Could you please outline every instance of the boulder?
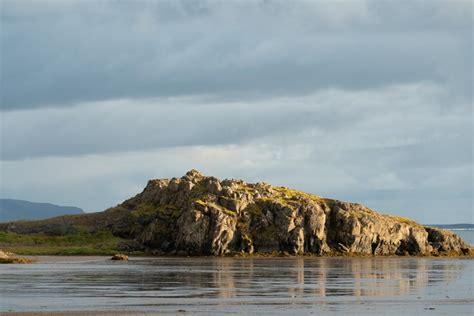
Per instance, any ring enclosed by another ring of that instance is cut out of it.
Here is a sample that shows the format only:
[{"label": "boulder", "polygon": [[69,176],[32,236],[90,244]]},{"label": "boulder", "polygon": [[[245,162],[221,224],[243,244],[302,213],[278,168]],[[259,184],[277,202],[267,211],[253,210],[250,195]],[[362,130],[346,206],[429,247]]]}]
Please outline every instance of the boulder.
[{"label": "boulder", "polygon": [[120,261],[128,261],[129,258],[128,255],[124,254],[116,254],[112,256],[111,260]]},{"label": "boulder", "polygon": [[27,258],[22,257],[18,257],[11,253],[5,252],[1,250],[0,251],[0,264],[25,264],[34,262],[34,260]]},{"label": "boulder", "polygon": [[0,259],[5,259],[9,257],[7,254],[8,253],[6,253],[1,250],[0,251]]}]

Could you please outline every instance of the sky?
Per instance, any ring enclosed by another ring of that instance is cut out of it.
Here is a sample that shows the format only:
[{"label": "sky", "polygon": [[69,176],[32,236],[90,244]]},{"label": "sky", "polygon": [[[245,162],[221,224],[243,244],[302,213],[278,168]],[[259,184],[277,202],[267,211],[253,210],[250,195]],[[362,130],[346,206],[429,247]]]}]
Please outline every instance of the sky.
[{"label": "sky", "polygon": [[192,168],[219,178],[238,178],[250,182],[263,181],[333,198],[361,203],[378,211],[412,218],[425,224],[473,222],[473,2],[468,0],[390,1],[371,0],[323,1],[236,1],[99,1],[20,1],[0,0],[0,197],[78,206],[88,211],[101,211],[141,192],[149,179],[179,177]]}]

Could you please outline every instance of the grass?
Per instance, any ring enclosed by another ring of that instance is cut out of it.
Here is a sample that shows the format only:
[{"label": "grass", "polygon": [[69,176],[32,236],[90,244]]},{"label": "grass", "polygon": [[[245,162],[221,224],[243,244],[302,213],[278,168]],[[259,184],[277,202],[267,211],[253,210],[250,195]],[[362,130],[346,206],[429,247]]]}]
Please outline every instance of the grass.
[{"label": "grass", "polygon": [[406,224],[418,227],[422,227],[422,225],[413,220],[403,217],[391,215],[384,215],[384,216],[389,218],[395,221],[401,222]]},{"label": "grass", "polygon": [[296,190],[285,187],[273,187],[273,189],[279,196],[280,197],[286,200],[298,200],[302,198],[304,198],[315,201],[315,202],[319,202],[325,200],[321,197],[313,194],[311,194]]},{"label": "grass", "polygon": [[286,206],[290,208],[298,207],[302,200],[310,200],[314,202],[321,203],[326,203],[326,199],[319,196],[292,189],[285,187],[272,187],[274,195],[268,197],[264,197],[259,200],[264,201],[276,202],[282,205]]},{"label": "grass", "polygon": [[11,232],[0,232],[0,249],[20,255],[112,255],[119,251],[119,244],[125,240],[114,236],[110,232],[100,231],[101,232],[91,233],[85,232],[60,236],[54,236],[43,234],[34,234],[24,235]]}]

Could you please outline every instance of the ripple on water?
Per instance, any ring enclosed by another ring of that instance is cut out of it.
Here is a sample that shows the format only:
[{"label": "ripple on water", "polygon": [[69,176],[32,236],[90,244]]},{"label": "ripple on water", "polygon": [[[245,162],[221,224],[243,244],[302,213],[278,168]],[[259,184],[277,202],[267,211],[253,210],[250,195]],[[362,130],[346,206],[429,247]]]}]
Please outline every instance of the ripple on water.
[{"label": "ripple on water", "polygon": [[402,258],[145,258],[133,258],[128,262],[112,262],[103,257],[77,257],[73,258],[42,258],[38,264],[0,266],[0,311],[14,310],[19,311],[41,310],[45,311],[78,310],[154,311],[169,312],[184,310],[196,313],[253,313],[266,314],[309,313],[321,311],[360,312],[404,312],[408,309],[421,312],[437,310],[443,312],[469,313],[473,311],[473,279],[474,261],[469,259]]}]

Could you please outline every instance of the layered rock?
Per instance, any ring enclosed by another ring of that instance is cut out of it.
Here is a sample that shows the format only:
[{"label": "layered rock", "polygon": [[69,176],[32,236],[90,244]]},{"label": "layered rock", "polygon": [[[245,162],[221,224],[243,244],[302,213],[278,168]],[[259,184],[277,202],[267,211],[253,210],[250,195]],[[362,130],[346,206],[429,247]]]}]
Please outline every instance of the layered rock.
[{"label": "layered rock", "polygon": [[184,177],[161,180],[150,180],[143,192],[119,205],[115,210],[123,210],[123,218],[108,226],[116,235],[134,240],[148,250],[158,254],[219,255],[238,253],[286,252],[292,254],[338,255],[343,254],[366,255],[469,255],[472,248],[456,235],[444,230],[423,226],[411,220],[377,213],[362,205],[324,198],[283,187],[274,187],[265,183],[250,184],[240,180],[220,180],[214,177],[208,177],[192,169]]}]

